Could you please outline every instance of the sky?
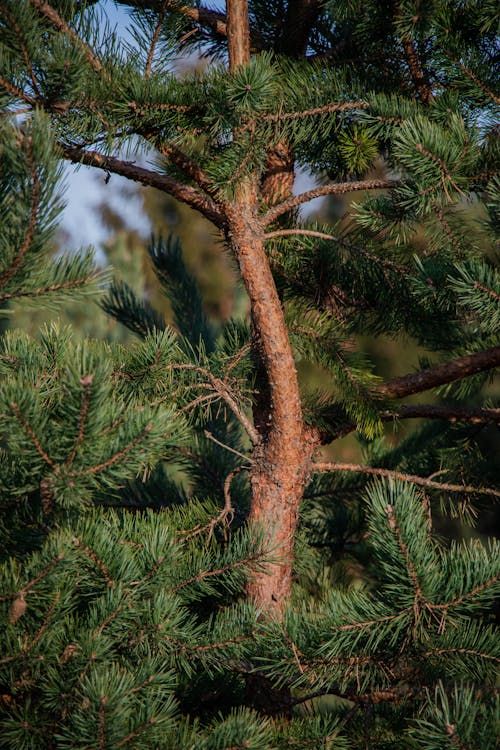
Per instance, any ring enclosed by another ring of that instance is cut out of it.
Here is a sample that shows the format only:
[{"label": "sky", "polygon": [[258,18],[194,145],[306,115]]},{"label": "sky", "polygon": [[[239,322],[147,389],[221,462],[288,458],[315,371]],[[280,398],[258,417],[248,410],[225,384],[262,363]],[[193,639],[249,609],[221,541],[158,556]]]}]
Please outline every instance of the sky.
[{"label": "sky", "polygon": [[[64,169],[64,199],[66,204],[61,221],[64,249],[74,251],[81,247],[94,246],[98,253],[110,235],[110,231],[103,223],[100,217],[99,207],[105,200],[122,217],[127,228],[134,229],[145,237],[149,236],[151,229],[148,219],[143,213],[141,199],[133,194],[130,181],[117,175],[112,175],[108,183],[105,183],[105,175],[102,171],[81,165],[76,166],[65,162]],[[109,0],[101,4],[111,25],[116,27],[118,31],[126,37],[129,21],[127,9]],[[310,189],[314,184],[304,175],[299,175],[296,186],[299,191]],[[315,210],[323,199],[317,199],[306,206],[305,213]]]},{"label": "sky", "polygon": [[[109,231],[100,219],[99,206],[105,200],[122,216],[128,228],[135,229],[145,236],[149,235],[150,229],[149,222],[142,212],[140,199],[133,197],[130,190],[130,181],[114,174],[107,185],[105,181],[105,175],[102,171],[80,165],[65,163],[63,180],[65,208],[62,216],[61,225],[66,250],[73,250],[91,245],[98,250],[106,241],[109,236]],[[128,25],[128,15],[126,9],[108,1],[102,4],[110,23],[118,28],[122,34]]]}]

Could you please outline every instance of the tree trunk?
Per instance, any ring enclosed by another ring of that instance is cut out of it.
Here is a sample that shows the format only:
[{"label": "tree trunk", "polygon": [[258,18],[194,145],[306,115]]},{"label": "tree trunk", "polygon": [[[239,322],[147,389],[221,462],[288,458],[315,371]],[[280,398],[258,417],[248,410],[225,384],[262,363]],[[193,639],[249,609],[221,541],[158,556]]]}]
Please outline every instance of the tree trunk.
[{"label": "tree trunk", "polygon": [[[292,576],[293,548],[299,506],[310,466],[314,442],[304,425],[296,369],[281,305],[263,245],[263,233],[258,221],[256,204],[248,202],[234,204],[229,211],[228,239],[239,265],[242,277],[250,299],[256,351],[266,376],[265,401],[260,399],[260,416],[255,422],[261,439],[254,452],[251,479],[252,495],[249,522],[255,522],[262,529],[273,559],[262,572],[255,572],[248,586],[248,593],[259,608],[269,614],[279,617],[290,597]],[[251,191],[246,192],[247,200],[251,195]]]},{"label": "tree trunk", "polygon": [[[252,495],[249,523],[254,523],[261,529],[272,560],[263,570],[254,573],[247,587],[247,594],[265,615],[280,618],[291,594],[294,541],[299,507],[310,468],[315,441],[304,424],[295,363],[280,301],[264,248],[263,231],[258,219],[259,191],[256,178],[248,178],[239,186],[236,201],[226,206],[227,238],[236,258],[250,300],[252,321],[254,354],[260,379],[254,417],[260,440],[254,451],[251,478]],[[264,202],[271,205],[291,194],[293,183],[293,155],[287,143],[281,143],[269,154],[266,172],[259,189]],[[250,61],[250,42],[247,0],[228,0],[227,5],[229,68],[233,70]]]}]

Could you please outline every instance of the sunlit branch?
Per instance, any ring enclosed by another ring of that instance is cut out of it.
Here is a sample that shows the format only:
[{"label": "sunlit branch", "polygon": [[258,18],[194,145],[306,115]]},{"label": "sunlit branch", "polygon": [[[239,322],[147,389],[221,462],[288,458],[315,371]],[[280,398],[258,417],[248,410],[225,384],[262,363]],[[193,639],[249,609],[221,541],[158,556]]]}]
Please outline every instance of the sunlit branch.
[{"label": "sunlit branch", "polygon": [[355,191],[389,189],[399,184],[398,181],[387,179],[374,179],[369,180],[327,184],[294,196],[273,207],[264,214],[261,218],[261,222],[263,227],[267,226],[283,214],[295,208],[316,198],[329,195],[340,195]]}]

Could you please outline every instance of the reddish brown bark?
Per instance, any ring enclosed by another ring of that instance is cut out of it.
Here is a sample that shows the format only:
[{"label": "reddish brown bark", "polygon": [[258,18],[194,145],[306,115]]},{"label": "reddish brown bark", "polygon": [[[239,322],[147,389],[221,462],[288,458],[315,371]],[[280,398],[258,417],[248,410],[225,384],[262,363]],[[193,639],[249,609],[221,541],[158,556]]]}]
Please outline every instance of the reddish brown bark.
[{"label": "reddish brown bark", "polygon": [[282,141],[268,152],[266,164],[266,169],[262,180],[261,189],[264,203],[268,206],[273,206],[289,198],[292,193],[295,175],[294,168],[294,160],[292,151],[290,147],[285,141]]},{"label": "reddish brown bark", "polygon": [[263,245],[263,233],[258,221],[257,206],[246,203],[235,203],[229,211],[229,224],[228,239],[239,265],[242,277],[250,299],[257,354],[265,372],[267,381],[266,396],[268,414],[262,412],[264,404],[260,403],[260,419],[256,421],[261,439],[254,452],[251,476],[252,497],[249,522],[258,524],[262,529],[273,560],[263,571],[255,572],[246,590],[257,606],[268,614],[279,616],[290,597],[292,574],[293,546],[299,506],[310,467],[314,442],[304,425],[296,369],[281,305]]},{"label": "reddish brown bark", "polygon": [[410,72],[413,84],[420,99],[424,104],[428,104],[432,102],[434,98],[431,86],[423,69],[419,58],[416,51],[415,44],[409,36],[405,35],[401,38],[407,62]]},{"label": "reddish brown bark", "polygon": [[374,394],[389,398],[401,398],[449,383],[500,366],[500,345],[489,349],[461,357],[420,371],[395,378],[376,388]]},{"label": "reddish brown bark", "polygon": [[226,7],[226,12],[229,64],[230,69],[232,70],[242,65],[246,65],[250,60],[250,33],[247,0],[227,0]]},{"label": "reddish brown bark", "polygon": [[[314,443],[304,426],[296,369],[281,304],[264,248],[263,229],[258,216],[259,209],[257,176],[243,181],[238,190],[235,202],[226,208],[228,223],[227,238],[236,258],[251,304],[254,355],[260,375],[259,390],[254,417],[260,440],[254,450],[251,477],[252,494],[249,521],[262,529],[267,547],[273,559],[264,569],[255,572],[248,584],[247,594],[266,616],[281,616],[291,594],[293,550],[299,506],[310,467]],[[227,0],[227,26],[230,69],[247,64],[250,58],[250,38],[246,0]],[[293,159],[287,144],[281,144],[268,156],[269,169],[264,178],[266,193],[261,195],[272,204],[289,196],[293,182]]]},{"label": "reddish brown bark", "polygon": [[178,200],[187,204],[201,213],[218,227],[223,229],[225,222],[224,217],[218,205],[206,195],[196,188],[184,184],[166,175],[138,166],[133,162],[126,161],[110,156],[105,156],[101,153],[74,146],[69,146],[59,143],[62,154],[65,158],[75,163],[80,163],[99,168],[106,172],[117,174],[144,185],[154,187],[173,196]]}]

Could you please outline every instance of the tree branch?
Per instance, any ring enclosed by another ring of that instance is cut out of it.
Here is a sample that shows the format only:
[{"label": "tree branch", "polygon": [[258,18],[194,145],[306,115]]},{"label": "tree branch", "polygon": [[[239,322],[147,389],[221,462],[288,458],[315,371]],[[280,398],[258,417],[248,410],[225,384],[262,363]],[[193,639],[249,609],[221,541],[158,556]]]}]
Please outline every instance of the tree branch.
[{"label": "tree branch", "polygon": [[196,6],[184,5],[174,0],[167,0],[167,2],[161,2],[161,0],[116,0],[121,5],[125,5],[131,7],[137,7],[160,12],[164,9],[173,11],[188,18],[198,24],[209,28],[215,33],[223,37],[227,36],[227,28],[226,17],[224,13],[202,6]]},{"label": "tree branch", "polygon": [[103,71],[103,66],[90,46],[82,40],[75,30],[70,27],[67,23],[51,5],[43,0],[28,0],[52,25],[56,30],[62,33],[68,34],[72,40],[82,51],[88,62],[95,72],[100,73]]},{"label": "tree branch", "polygon": [[59,143],[63,156],[74,163],[80,163],[99,168],[107,172],[115,173],[142,184],[154,187],[171,195],[178,200],[187,204],[204,215],[208,219],[221,229],[225,228],[225,220],[217,205],[211,200],[194,187],[188,186],[166,175],[162,175],[142,167],[138,166],[134,163],[121,160],[111,156],[106,156],[98,152],[86,150],[77,146],[71,146]]},{"label": "tree branch", "polygon": [[413,41],[408,35],[403,35],[402,39],[402,43],[414,87],[422,103],[429,104],[433,101],[434,97],[427,77],[424,72]]},{"label": "tree branch", "polygon": [[167,159],[184,172],[186,176],[195,181],[201,189],[213,198],[216,198],[217,191],[213,184],[199,165],[195,161],[173,144],[156,145],[157,150]]},{"label": "tree branch", "polygon": [[458,422],[465,422],[473,424],[500,424],[500,408],[468,408],[452,407],[436,405],[404,405],[395,409],[382,412],[380,416],[383,421],[387,421],[395,418],[400,419],[412,419],[416,418],[439,419],[453,423]]},{"label": "tree branch", "polygon": [[13,292],[4,294],[0,294],[0,303],[13,299],[30,298],[51,294],[65,290],[78,288],[89,284],[97,279],[99,275],[98,273],[92,273],[84,278],[69,281],[37,288],[32,290],[26,289],[19,289]]},{"label": "tree branch", "polygon": [[489,98],[496,104],[500,104],[500,98],[469,70],[466,67],[463,63],[456,59],[448,52],[448,57],[457,65],[466,76],[478,86],[482,91],[486,93]]},{"label": "tree branch", "polygon": [[0,276],[0,289],[4,288],[22,265],[31,246],[36,230],[41,195],[41,191],[35,162],[33,157],[31,137],[27,137],[21,136],[21,145],[25,147],[25,155],[29,170],[32,182],[31,199],[31,207],[30,216],[24,240],[21,245],[12,261],[2,273]]},{"label": "tree branch", "polygon": [[336,236],[320,231],[304,228],[294,228],[290,229],[285,229],[268,232],[263,236],[265,241],[287,236],[300,236],[316,238],[335,242],[346,248],[360,253],[371,259],[375,262],[391,270],[400,274],[406,274],[407,269],[403,266],[387,259],[376,255],[365,248],[350,242],[341,237]]},{"label": "tree branch", "polygon": [[7,8],[2,8],[0,11],[5,17],[17,36],[27,71],[31,81],[34,93],[37,98],[40,98],[40,93],[28,50],[25,43],[21,28],[13,15],[9,12]]},{"label": "tree branch", "polygon": [[[460,422],[474,424],[500,424],[500,409],[451,407],[435,405],[427,405],[404,405],[397,408],[379,412],[378,417],[384,422],[389,422],[395,419],[439,419],[453,423]],[[335,430],[334,434],[326,432],[322,436],[322,443],[326,444],[344,437],[356,430],[356,423],[347,421]]]},{"label": "tree branch", "polygon": [[393,470],[356,464],[331,462],[317,462],[312,465],[312,472],[335,472],[339,471],[361,473],[397,479],[432,489],[438,489],[445,492],[455,492],[486,495],[492,495],[496,497],[500,497],[500,491],[490,488],[480,488],[469,485],[442,483],[416,475],[403,473]]},{"label": "tree branch", "polygon": [[418,393],[500,366],[500,345],[491,348],[455,359],[420,371],[395,378],[373,389],[372,395],[388,398],[401,398]]},{"label": "tree branch", "polygon": [[145,70],[144,77],[146,78],[150,77],[152,71],[152,67],[155,50],[157,45],[164,19],[165,18],[166,8],[168,4],[168,0],[162,4],[163,6],[159,14],[151,42],[150,48],[148,54]]},{"label": "tree branch", "polygon": [[[171,366],[171,370],[189,370],[201,374],[208,382],[217,395],[226,403],[246,431],[253,445],[257,445],[260,441],[260,436],[257,430],[244,413],[240,407],[228,383],[212,374],[208,369],[192,364],[175,364]],[[249,458],[244,457],[246,461]]]},{"label": "tree branch", "polygon": [[395,187],[399,182],[394,180],[386,179],[375,179],[369,180],[327,184],[291,197],[285,201],[273,207],[261,217],[261,225],[264,227],[276,220],[281,215],[302,204],[310,201],[316,198],[328,195],[343,194],[356,191],[380,189],[387,189]]},{"label": "tree branch", "polygon": [[[33,107],[37,106],[37,100],[24,92],[2,77],[0,75],[0,88],[7,90],[10,94],[16,98],[25,102]],[[6,114],[10,115],[14,115],[18,113],[14,113],[8,112]]]}]

